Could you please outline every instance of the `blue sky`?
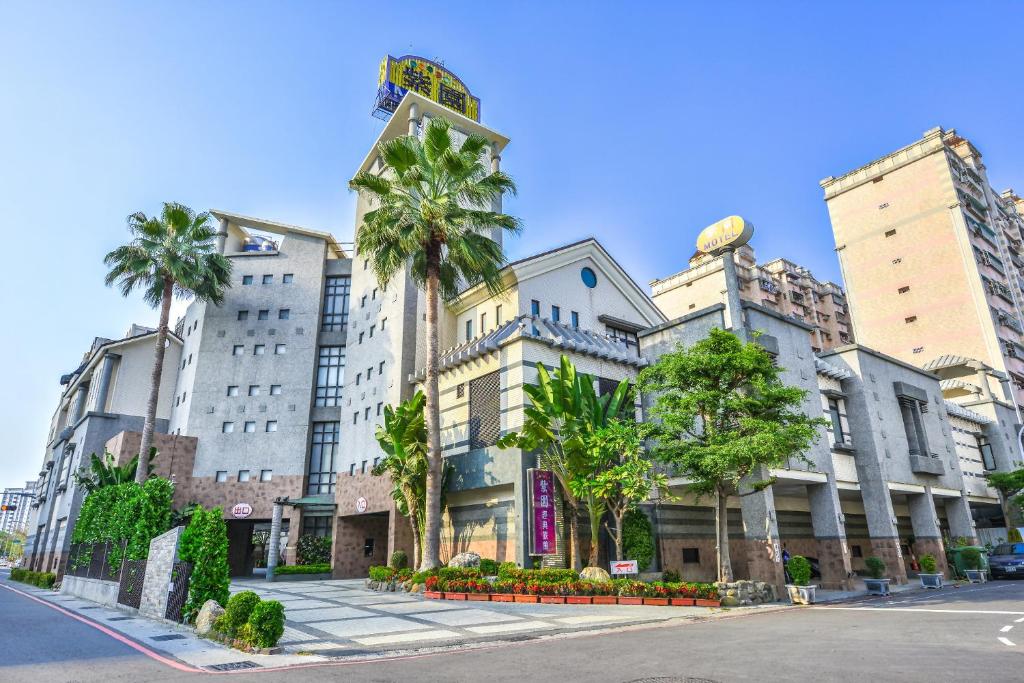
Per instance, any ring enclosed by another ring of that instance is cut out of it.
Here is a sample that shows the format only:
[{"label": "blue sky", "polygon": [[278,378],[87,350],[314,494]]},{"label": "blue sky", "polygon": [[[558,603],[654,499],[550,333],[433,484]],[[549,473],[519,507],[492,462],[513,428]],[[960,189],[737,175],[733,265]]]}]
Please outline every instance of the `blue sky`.
[{"label": "blue sky", "polygon": [[219,208],[324,230],[351,240],[354,201],[345,184],[383,125],[370,117],[379,61],[386,53],[441,58],[481,98],[483,122],[513,139],[502,161],[521,189],[505,209],[524,218],[525,232],[507,249],[513,258],[589,235],[597,236],[641,284],[684,268],[698,230],[725,215],[741,214],[756,225],[754,244],[762,259],[784,256],[809,266],[819,278],[839,278],[829,223],[818,183],[911,142],[932,126],[954,127],[979,145],[995,186],[1024,189],[1022,6],[1016,3],[724,3],[551,3],[132,2],[46,3],[0,2],[0,232],[8,252],[0,295],[7,321],[0,335],[7,387],[0,395],[0,486],[15,485],[37,472],[60,375],[74,368],[93,336],[118,336],[131,322],[152,323],[156,315],[137,298],[127,299],[103,286],[102,255],[125,239],[124,217],[133,211],[156,212],[162,201],[181,201],[198,209]]}]

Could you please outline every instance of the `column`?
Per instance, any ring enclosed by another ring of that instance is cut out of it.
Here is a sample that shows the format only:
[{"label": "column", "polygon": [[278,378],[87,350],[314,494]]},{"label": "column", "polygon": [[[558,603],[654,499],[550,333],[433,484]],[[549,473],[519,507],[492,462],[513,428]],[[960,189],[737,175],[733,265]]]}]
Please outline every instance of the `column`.
[{"label": "column", "polygon": [[904,399],[899,399],[899,405],[908,445],[910,455],[924,455],[917,437],[917,431],[914,411],[914,407],[911,401]]},{"label": "column", "polygon": [[906,568],[901,551],[896,517],[891,498],[886,482],[881,480],[877,474],[873,477],[865,476],[866,468],[858,467],[858,472],[861,476],[861,491],[871,544],[871,554],[884,562],[886,566],[886,576],[896,583],[902,584],[907,582]]},{"label": "column", "polygon": [[980,363],[971,363],[967,365],[976,371],[976,380],[981,390],[981,399],[985,401],[989,401],[993,400],[993,396],[991,390],[988,380],[988,375],[984,365]]},{"label": "column", "polygon": [[266,580],[271,582],[279,559],[280,549],[280,537],[283,509],[283,505],[280,499],[275,499],[273,506],[271,528],[270,533],[267,563]]},{"label": "column", "polygon": [[723,264],[726,282],[728,325],[730,329],[734,334],[740,337],[741,341],[747,341],[745,330],[741,299],[739,289],[739,283],[732,248],[726,248],[722,254]]},{"label": "column", "polygon": [[84,415],[89,386],[87,382],[81,382],[77,388],[74,402],[72,410],[72,417],[68,424],[73,427]]},{"label": "column", "polygon": [[907,496],[915,541],[912,549],[918,561],[924,554],[930,554],[935,558],[938,572],[945,574],[947,570],[944,547],[941,536],[937,514],[930,487],[925,487],[925,493],[919,494],[911,494]]},{"label": "column", "polygon": [[414,554],[414,537],[409,518],[399,512],[397,505],[392,505],[389,512],[389,522],[387,544],[387,551],[388,563],[394,551],[403,550],[407,555],[410,568],[418,569],[417,559]]},{"label": "column", "polygon": [[809,485],[807,489],[814,535],[819,549],[819,565],[823,587],[832,589],[849,590],[853,589],[851,559],[845,531],[838,492],[833,481],[821,484]]},{"label": "column", "polygon": [[419,109],[417,103],[414,102],[410,104],[408,123],[408,136],[416,136],[418,132],[419,120]]},{"label": "column", "polygon": [[216,244],[218,253],[223,254],[225,253],[226,243],[226,239],[228,235],[228,222],[227,218],[221,218],[219,222],[219,229],[216,235]]},{"label": "column", "polygon": [[120,355],[107,353],[104,357],[100,372],[99,386],[97,392],[95,410],[98,412],[105,412],[109,393],[110,384],[115,363],[120,357]]},{"label": "column", "polygon": [[[741,496],[740,499],[745,541],[747,572],[749,579],[763,581],[776,585],[777,596],[785,595],[785,576],[781,556],[781,549],[772,487],[769,487],[761,491]],[[762,480],[768,477],[763,473],[756,480]]]},{"label": "column", "polygon": [[527,470],[535,463],[535,457],[519,450],[518,464],[513,491],[516,539],[515,550],[515,562],[526,569],[532,567],[532,558],[530,554],[530,515]]},{"label": "column", "polygon": [[964,493],[959,497],[946,499],[944,504],[950,528],[950,533],[953,538],[962,537],[966,539],[968,544],[978,544],[976,529],[969,503]]}]

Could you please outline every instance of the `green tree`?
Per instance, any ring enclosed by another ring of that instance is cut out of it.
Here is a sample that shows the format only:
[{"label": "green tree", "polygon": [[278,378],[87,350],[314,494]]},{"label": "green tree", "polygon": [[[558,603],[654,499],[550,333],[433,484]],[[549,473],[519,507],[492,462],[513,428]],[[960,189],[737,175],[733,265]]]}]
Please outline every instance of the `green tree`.
[{"label": "green tree", "polygon": [[986,475],[989,484],[999,492],[1001,505],[1007,528],[1011,530],[1024,507],[1024,467],[1020,467],[1012,472],[991,472]]},{"label": "green tree", "polygon": [[230,576],[228,561],[228,543],[226,526],[221,508],[217,507],[208,510],[198,507],[193,510],[189,524],[182,533],[179,546],[179,554],[182,560],[192,564],[188,598],[183,611],[187,621],[193,621],[204,603],[211,598],[224,607],[228,603]]},{"label": "green tree", "polygon": [[[100,488],[135,481],[138,464],[138,454],[125,464],[118,467],[115,462],[115,456],[105,449],[102,460],[94,452],[90,456],[90,465],[88,469],[80,470],[73,474],[76,485],[82,488],[86,493],[90,493]],[[153,468],[152,463],[156,456],[156,448],[150,448],[147,464],[147,477],[152,474]]]},{"label": "green tree", "polygon": [[[136,289],[141,289],[147,304],[160,308],[160,312],[150,389],[139,452],[148,453],[152,443],[169,326],[169,315],[172,299],[192,297],[218,305],[223,302],[225,288],[230,284],[231,262],[216,250],[215,234],[209,213],[197,214],[187,207],[177,203],[165,203],[159,217],[148,217],[140,212],[130,215],[127,220],[132,241],[108,253],[103,262],[110,269],[105,279],[107,286],[118,285],[123,295],[127,296]],[[141,485],[149,473],[140,468],[136,472],[136,481]]]},{"label": "green tree", "polygon": [[805,458],[801,453],[816,441],[825,419],[807,417],[801,410],[807,391],[781,383],[780,370],[763,348],[752,342],[744,343],[732,333],[713,328],[708,337],[687,348],[681,346],[641,372],[639,382],[642,391],[654,397],[652,414],[659,422],[653,451],[656,457],[675,466],[681,475],[693,481],[689,488],[699,495],[715,496],[718,579],[729,582],[733,580],[728,538],[727,499],[734,495],[749,495],[770,486],[773,480],[763,477],[764,469],[783,465],[791,457]]},{"label": "green tree", "polygon": [[380,173],[360,172],[349,185],[364,194],[374,208],[365,213],[356,234],[356,252],[370,261],[380,286],[385,287],[401,273],[407,273],[425,293],[426,319],[426,425],[428,436],[427,488],[422,569],[434,568],[439,564],[442,466],[438,396],[439,349],[438,318],[441,302],[456,300],[462,284],[468,287],[483,283],[491,293],[499,293],[503,287],[501,271],[507,260],[500,245],[489,236],[494,229],[517,234],[521,224],[515,217],[481,207],[490,207],[504,193],[515,193],[513,180],[500,171],[492,172],[482,159],[490,143],[479,135],[470,135],[456,148],[450,133],[451,123],[443,118],[432,118],[425,128],[422,141],[417,136],[403,136],[381,143],[379,151],[385,168]]},{"label": "green tree", "polygon": [[625,559],[637,561],[638,570],[642,572],[649,566],[655,555],[655,546],[652,527],[647,515],[637,508],[626,513],[623,519],[623,552]]}]

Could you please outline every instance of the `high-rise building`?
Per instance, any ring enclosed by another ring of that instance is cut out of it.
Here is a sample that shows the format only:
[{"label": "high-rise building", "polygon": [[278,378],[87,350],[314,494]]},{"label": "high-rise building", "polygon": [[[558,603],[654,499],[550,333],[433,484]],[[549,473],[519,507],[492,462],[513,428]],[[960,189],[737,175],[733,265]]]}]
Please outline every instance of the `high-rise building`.
[{"label": "high-rise building", "polygon": [[30,508],[34,495],[34,482],[26,482],[25,488],[5,488],[0,496],[0,531],[9,533],[18,532],[26,532]]},{"label": "high-rise building", "polygon": [[954,130],[932,129],[917,141],[843,175],[822,181],[858,342],[912,364],[945,372],[944,390],[957,389],[979,399],[993,394],[1018,406],[1024,397],[1024,201],[1011,190],[994,191],[978,148]]}]

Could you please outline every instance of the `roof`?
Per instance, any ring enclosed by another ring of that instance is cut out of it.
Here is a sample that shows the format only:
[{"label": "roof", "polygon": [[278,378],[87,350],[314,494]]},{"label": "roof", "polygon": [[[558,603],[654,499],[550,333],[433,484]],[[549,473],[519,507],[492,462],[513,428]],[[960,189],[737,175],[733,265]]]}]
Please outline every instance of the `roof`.
[{"label": "roof", "polygon": [[853,373],[848,370],[833,365],[815,356],[814,361],[817,374],[836,380],[844,380],[852,377]]},{"label": "roof", "polygon": [[[130,335],[120,339],[112,340],[106,340],[98,345],[94,344],[87,358],[73,372],[61,376],[59,384],[69,386],[64,392],[65,396],[70,391],[71,387],[82,373],[103,354],[101,353],[118,346],[138,341],[157,334],[157,330],[138,334]],[[169,328],[167,337],[169,341],[174,341],[183,345],[183,340]]]},{"label": "roof", "polygon": [[[958,355],[942,355],[924,364],[923,369],[934,372],[946,368],[979,363],[976,359]],[[981,364],[984,368],[989,369],[987,365]]]},{"label": "roof", "polygon": [[968,409],[950,400],[944,400],[945,407],[948,414],[979,424],[988,424],[992,422],[990,418]]},{"label": "roof", "polygon": [[284,235],[291,233],[323,239],[334,251],[339,258],[344,258],[348,257],[341,244],[331,233],[314,230],[302,227],[243,215],[220,210],[212,209],[209,213],[219,220],[225,220],[242,229],[249,228],[260,231]]}]

